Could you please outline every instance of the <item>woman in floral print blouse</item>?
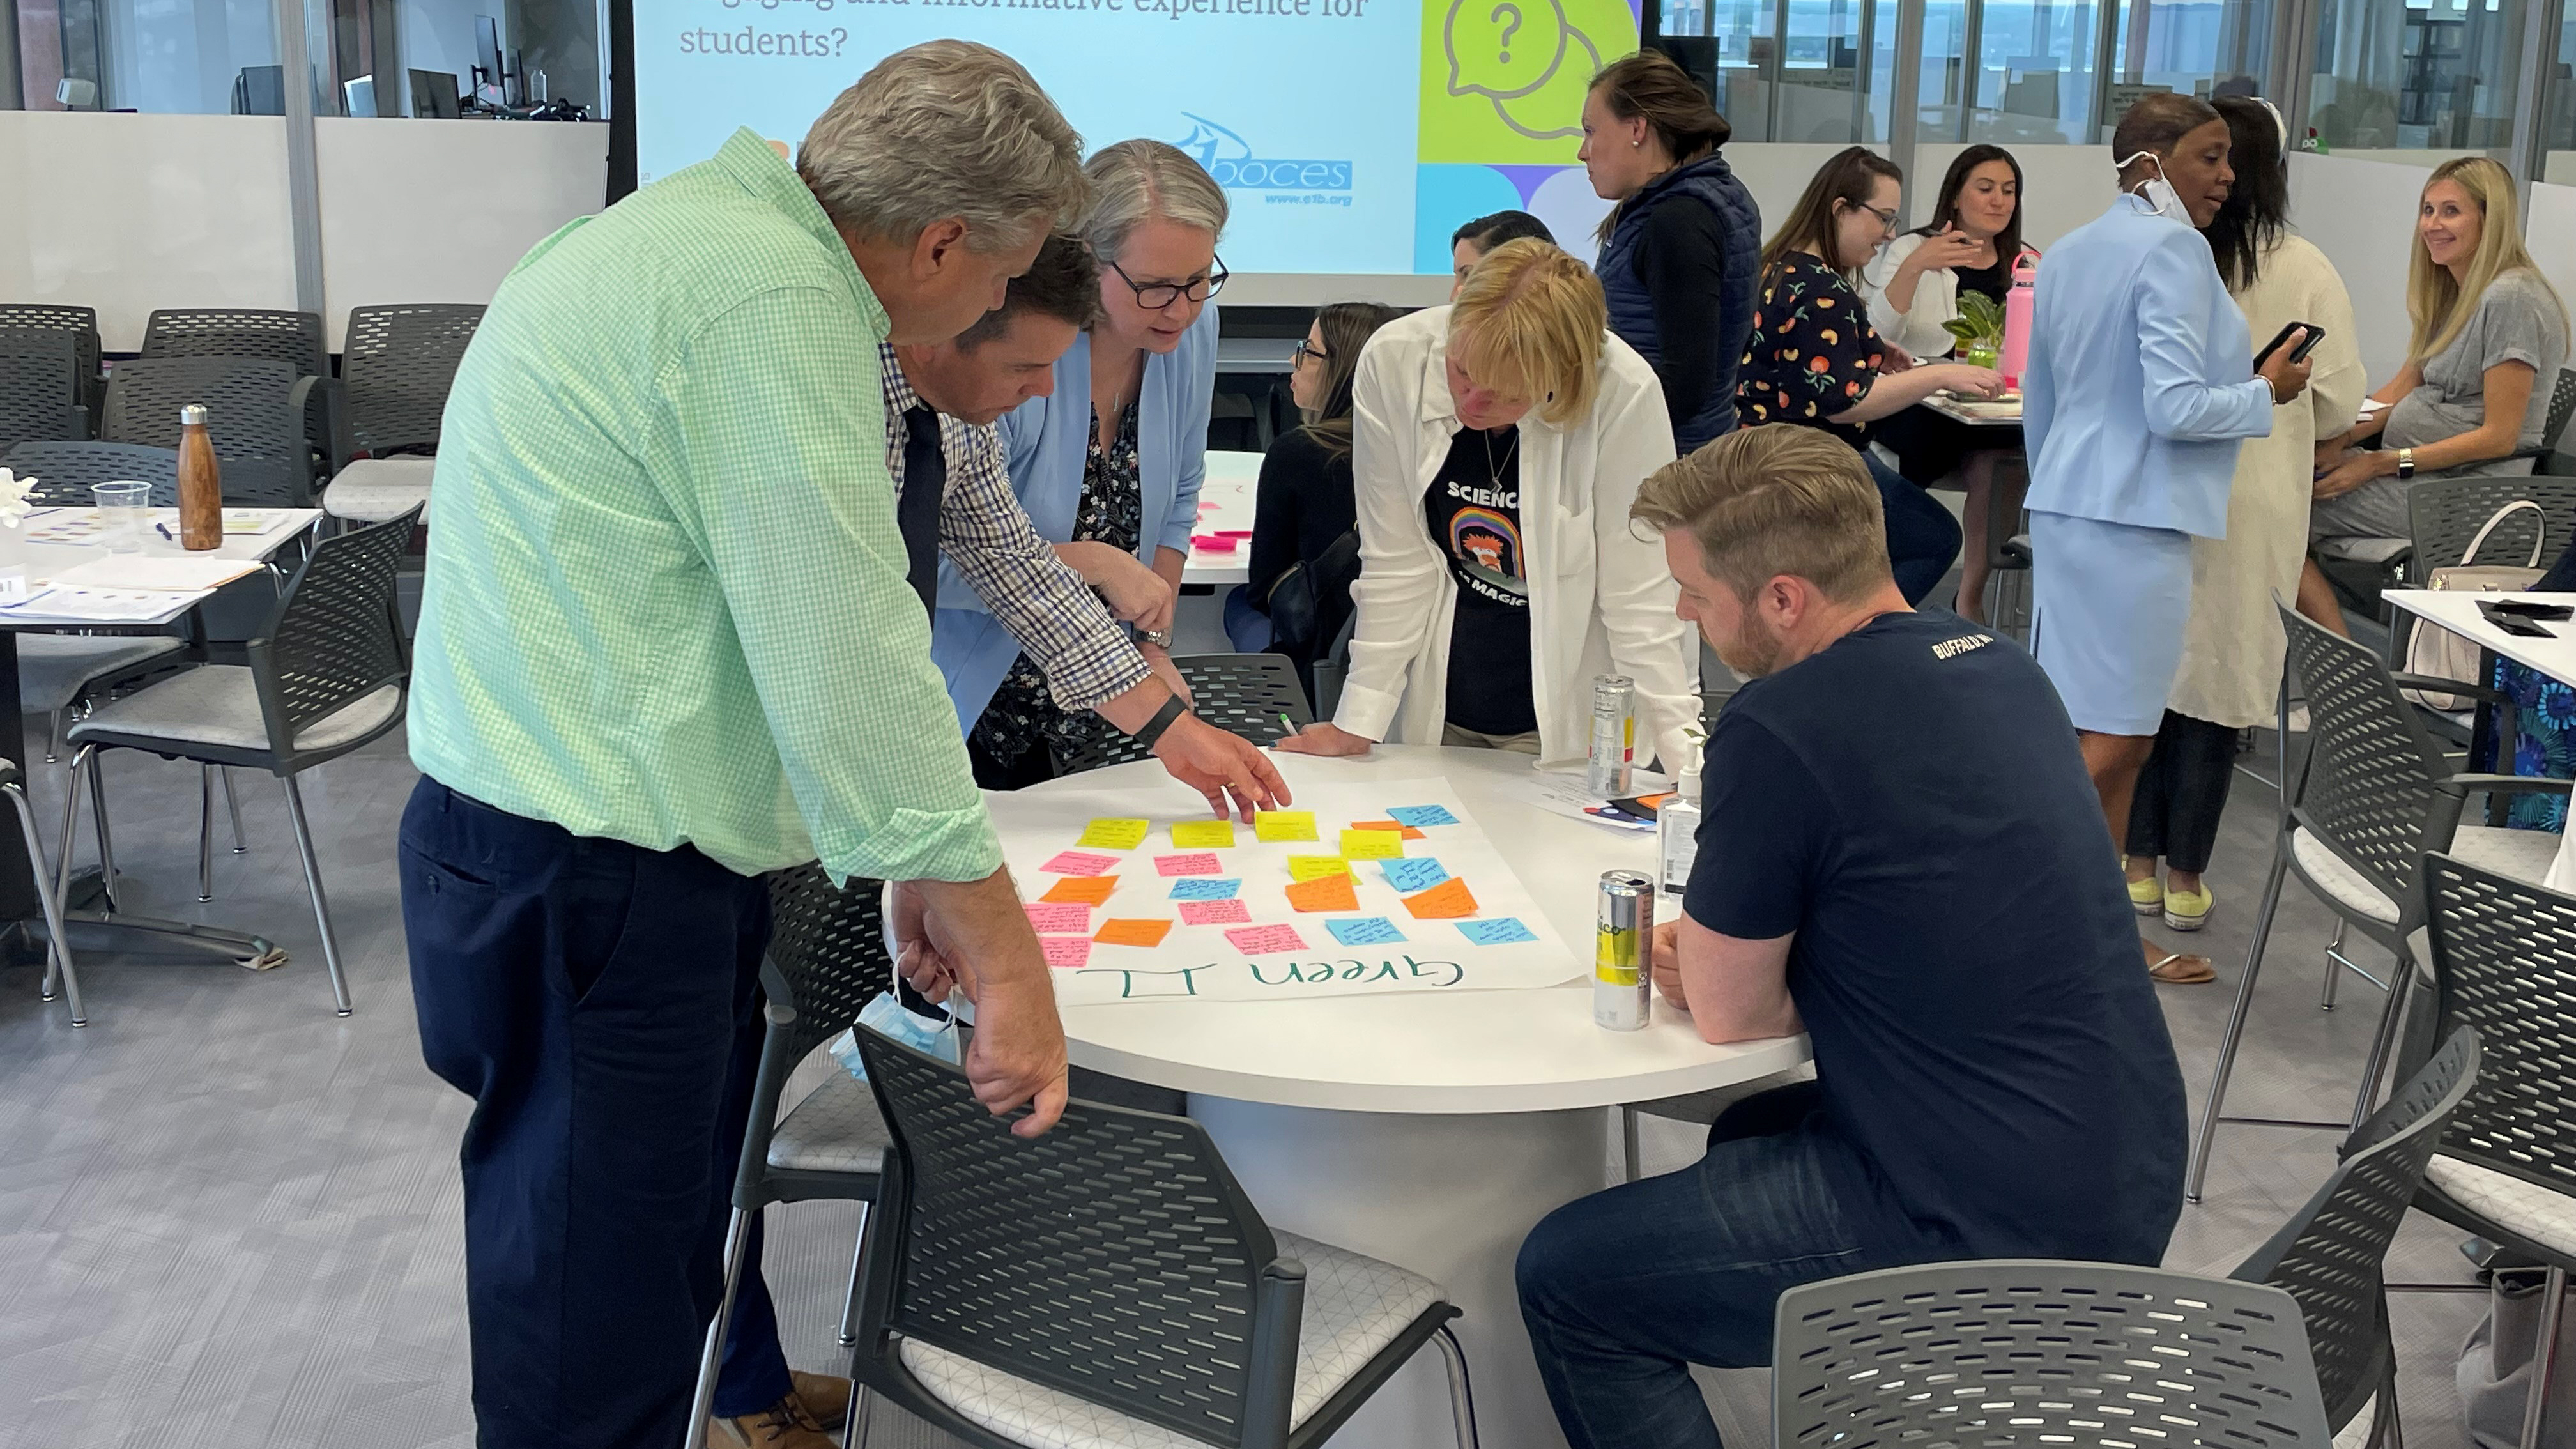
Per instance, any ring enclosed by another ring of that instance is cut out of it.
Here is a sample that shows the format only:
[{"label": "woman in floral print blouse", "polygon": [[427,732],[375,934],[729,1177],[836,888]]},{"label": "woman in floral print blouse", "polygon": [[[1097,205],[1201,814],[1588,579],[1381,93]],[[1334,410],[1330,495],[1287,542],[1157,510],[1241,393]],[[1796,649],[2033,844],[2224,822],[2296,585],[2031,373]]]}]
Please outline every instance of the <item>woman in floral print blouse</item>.
[{"label": "woman in floral print blouse", "polygon": [[1820,429],[1859,449],[1881,492],[1894,574],[1908,601],[1919,602],[1940,582],[1958,553],[1961,531],[1947,510],[1866,451],[1867,425],[1940,390],[1989,399],[2004,389],[1993,369],[1952,362],[1913,364],[1903,351],[1882,344],[1852,279],[1896,229],[1903,174],[1894,164],[1857,145],[1836,155],[1817,173],[1787,219],[1764,247],[1760,291],[1751,340],[1739,371],[1737,406],[1742,426],[1788,423]]}]

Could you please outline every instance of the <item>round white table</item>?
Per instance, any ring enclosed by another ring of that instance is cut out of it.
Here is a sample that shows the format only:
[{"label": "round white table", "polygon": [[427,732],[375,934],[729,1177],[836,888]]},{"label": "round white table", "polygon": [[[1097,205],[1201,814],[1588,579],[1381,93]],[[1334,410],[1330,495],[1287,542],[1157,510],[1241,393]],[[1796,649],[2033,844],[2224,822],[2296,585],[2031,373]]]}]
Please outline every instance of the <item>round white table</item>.
[{"label": "round white table", "polygon": [[[1587,959],[1567,964],[1586,978],[1547,990],[1372,995],[1329,1000],[1128,1002],[1067,1008],[1063,1018],[1074,1063],[1189,1093],[1191,1115],[1206,1125],[1249,1195],[1273,1225],[1390,1261],[1435,1279],[1464,1314],[1456,1329],[1468,1352],[1483,1444],[1489,1449],[1563,1449],[1520,1319],[1512,1267],[1524,1235],[1548,1211],[1605,1186],[1608,1106],[1725,1086],[1788,1069],[1808,1058],[1803,1037],[1712,1047],[1660,1000],[1647,1030],[1619,1034],[1593,1025]],[[1495,751],[1381,746],[1366,759],[1328,760],[1274,754],[1290,784],[1444,777],[1567,942],[1579,951],[1592,941],[1598,876],[1609,868],[1650,869],[1653,839],[1555,815],[1506,792],[1529,758]],[[1435,1355],[1408,1366],[1330,1441],[1341,1449],[1409,1449],[1451,1443],[1445,1383]],[[1152,761],[1074,777],[1084,789],[1129,782],[1139,795],[1188,794]]]}]

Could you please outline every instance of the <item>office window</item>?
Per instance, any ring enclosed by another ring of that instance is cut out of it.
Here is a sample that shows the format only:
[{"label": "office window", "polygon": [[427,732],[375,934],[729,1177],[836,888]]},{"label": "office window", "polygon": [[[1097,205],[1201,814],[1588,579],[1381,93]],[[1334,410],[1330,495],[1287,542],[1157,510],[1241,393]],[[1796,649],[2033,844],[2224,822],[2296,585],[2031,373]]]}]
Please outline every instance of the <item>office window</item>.
[{"label": "office window", "polygon": [[308,13],[327,16],[327,35],[311,43],[322,92],[321,114],[442,119],[471,116],[522,115],[560,101],[580,107],[592,118],[604,118],[601,48],[604,41],[600,0],[307,0]]},{"label": "office window", "polygon": [[2573,17],[2561,26],[2552,63],[2545,68],[2539,141],[2542,155],[2538,179],[2554,184],[2576,185],[2576,78],[2576,21]]},{"label": "office window", "polygon": [[1879,138],[1884,129],[1884,100],[1873,103],[1862,55],[1887,45],[1892,64],[1893,39],[1863,33],[1881,22],[1892,28],[1896,12],[1895,0],[1669,0],[1653,19],[1657,45],[1708,86],[1719,110],[1730,120],[1735,140],[1838,143]]},{"label": "office window", "polygon": [[21,94],[28,109],[218,114],[243,110],[246,90],[253,101],[281,93],[272,10],[266,0],[10,0],[17,23]]},{"label": "office window", "polygon": [[2082,143],[2089,140],[2101,7],[2096,0],[1984,0],[1978,31],[1975,102],[1965,140],[2009,145]]},{"label": "office window", "polygon": [[1972,0],[1926,0],[1921,51],[1915,62],[1917,69],[1917,133],[1919,141],[1948,141],[1960,138],[1969,107],[1968,53]]},{"label": "office window", "polygon": [[2120,0],[2111,25],[2115,67],[2102,124],[2112,126],[2140,90],[2166,90],[2209,98],[2214,94],[2260,94],[2268,73],[2274,17],[2272,0]]},{"label": "office window", "polygon": [[2504,159],[2511,147],[2525,0],[2319,0],[2319,23],[2308,125],[2321,149],[2339,152],[2491,152]]}]

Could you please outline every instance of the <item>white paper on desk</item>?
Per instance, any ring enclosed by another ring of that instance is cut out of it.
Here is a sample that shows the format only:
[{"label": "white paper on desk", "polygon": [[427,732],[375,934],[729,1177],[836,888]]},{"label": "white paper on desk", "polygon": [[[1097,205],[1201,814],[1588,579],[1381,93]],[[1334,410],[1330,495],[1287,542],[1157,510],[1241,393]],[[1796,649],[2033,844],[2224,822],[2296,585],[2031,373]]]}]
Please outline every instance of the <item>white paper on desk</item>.
[{"label": "white paper on desk", "polygon": [[194,596],[163,590],[124,590],[59,585],[39,590],[24,602],[0,608],[0,617],[101,622],[153,622],[167,617],[175,610],[206,596],[210,591],[197,591]]},{"label": "white paper on desk", "polygon": [[[1507,793],[1550,812],[1614,830],[1651,833],[1656,827],[1651,823],[1630,823],[1591,813],[1608,802],[1604,798],[1590,794],[1584,773],[1559,774],[1534,771],[1508,780],[1503,787]],[[1652,771],[1639,770],[1632,773],[1631,797],[1670,788],[1669,781]]]},{"label": "white paper on desk", "polygon": [[152,590],[174,592],[204,592],[259,570],[262,566],[256,561],[215,557],[195,557],[137,553],[113,554],[84,562],[53,575],[54,585],[113,590]]}]

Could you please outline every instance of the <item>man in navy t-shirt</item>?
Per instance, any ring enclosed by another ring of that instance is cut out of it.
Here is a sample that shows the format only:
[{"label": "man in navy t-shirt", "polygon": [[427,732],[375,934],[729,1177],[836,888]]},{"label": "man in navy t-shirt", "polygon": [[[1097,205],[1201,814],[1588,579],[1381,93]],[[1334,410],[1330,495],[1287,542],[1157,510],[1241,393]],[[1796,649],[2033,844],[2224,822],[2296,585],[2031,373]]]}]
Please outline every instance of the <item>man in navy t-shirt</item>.
[{"label": "man in navy t-shirt", "polygon": [[2133,921],[2070,721],[2043,673],[2019,647],[1946,612],[1909,610],[1890,575],[1877,492],[1855,452],[1817,431],[1775,424],[1720,438],[1646,481],[1631,514],[1662,531],[1686,617],[1748,682],[1719,717],[1705,750],[1703,820],[1681,920],[1658,927],[1654,968],[1661,991],[1711,1043],[1809,1033],[1818,1078],[1742,1101],[1718,1120],[1698,1166],[1578,1200],[1537,1225],[1519,1255],[1520,1296],[1543,1378],[1574,1446],[1716,1446],[1718,1436],[1685,1366],[1769,1363],[1777,1295],[1805,1282],[1904,1264],[1959,1258],[2028,1257],[2158,1263],[2180,1210],[2184,1089],[2151,981],[2136,970]]}]

